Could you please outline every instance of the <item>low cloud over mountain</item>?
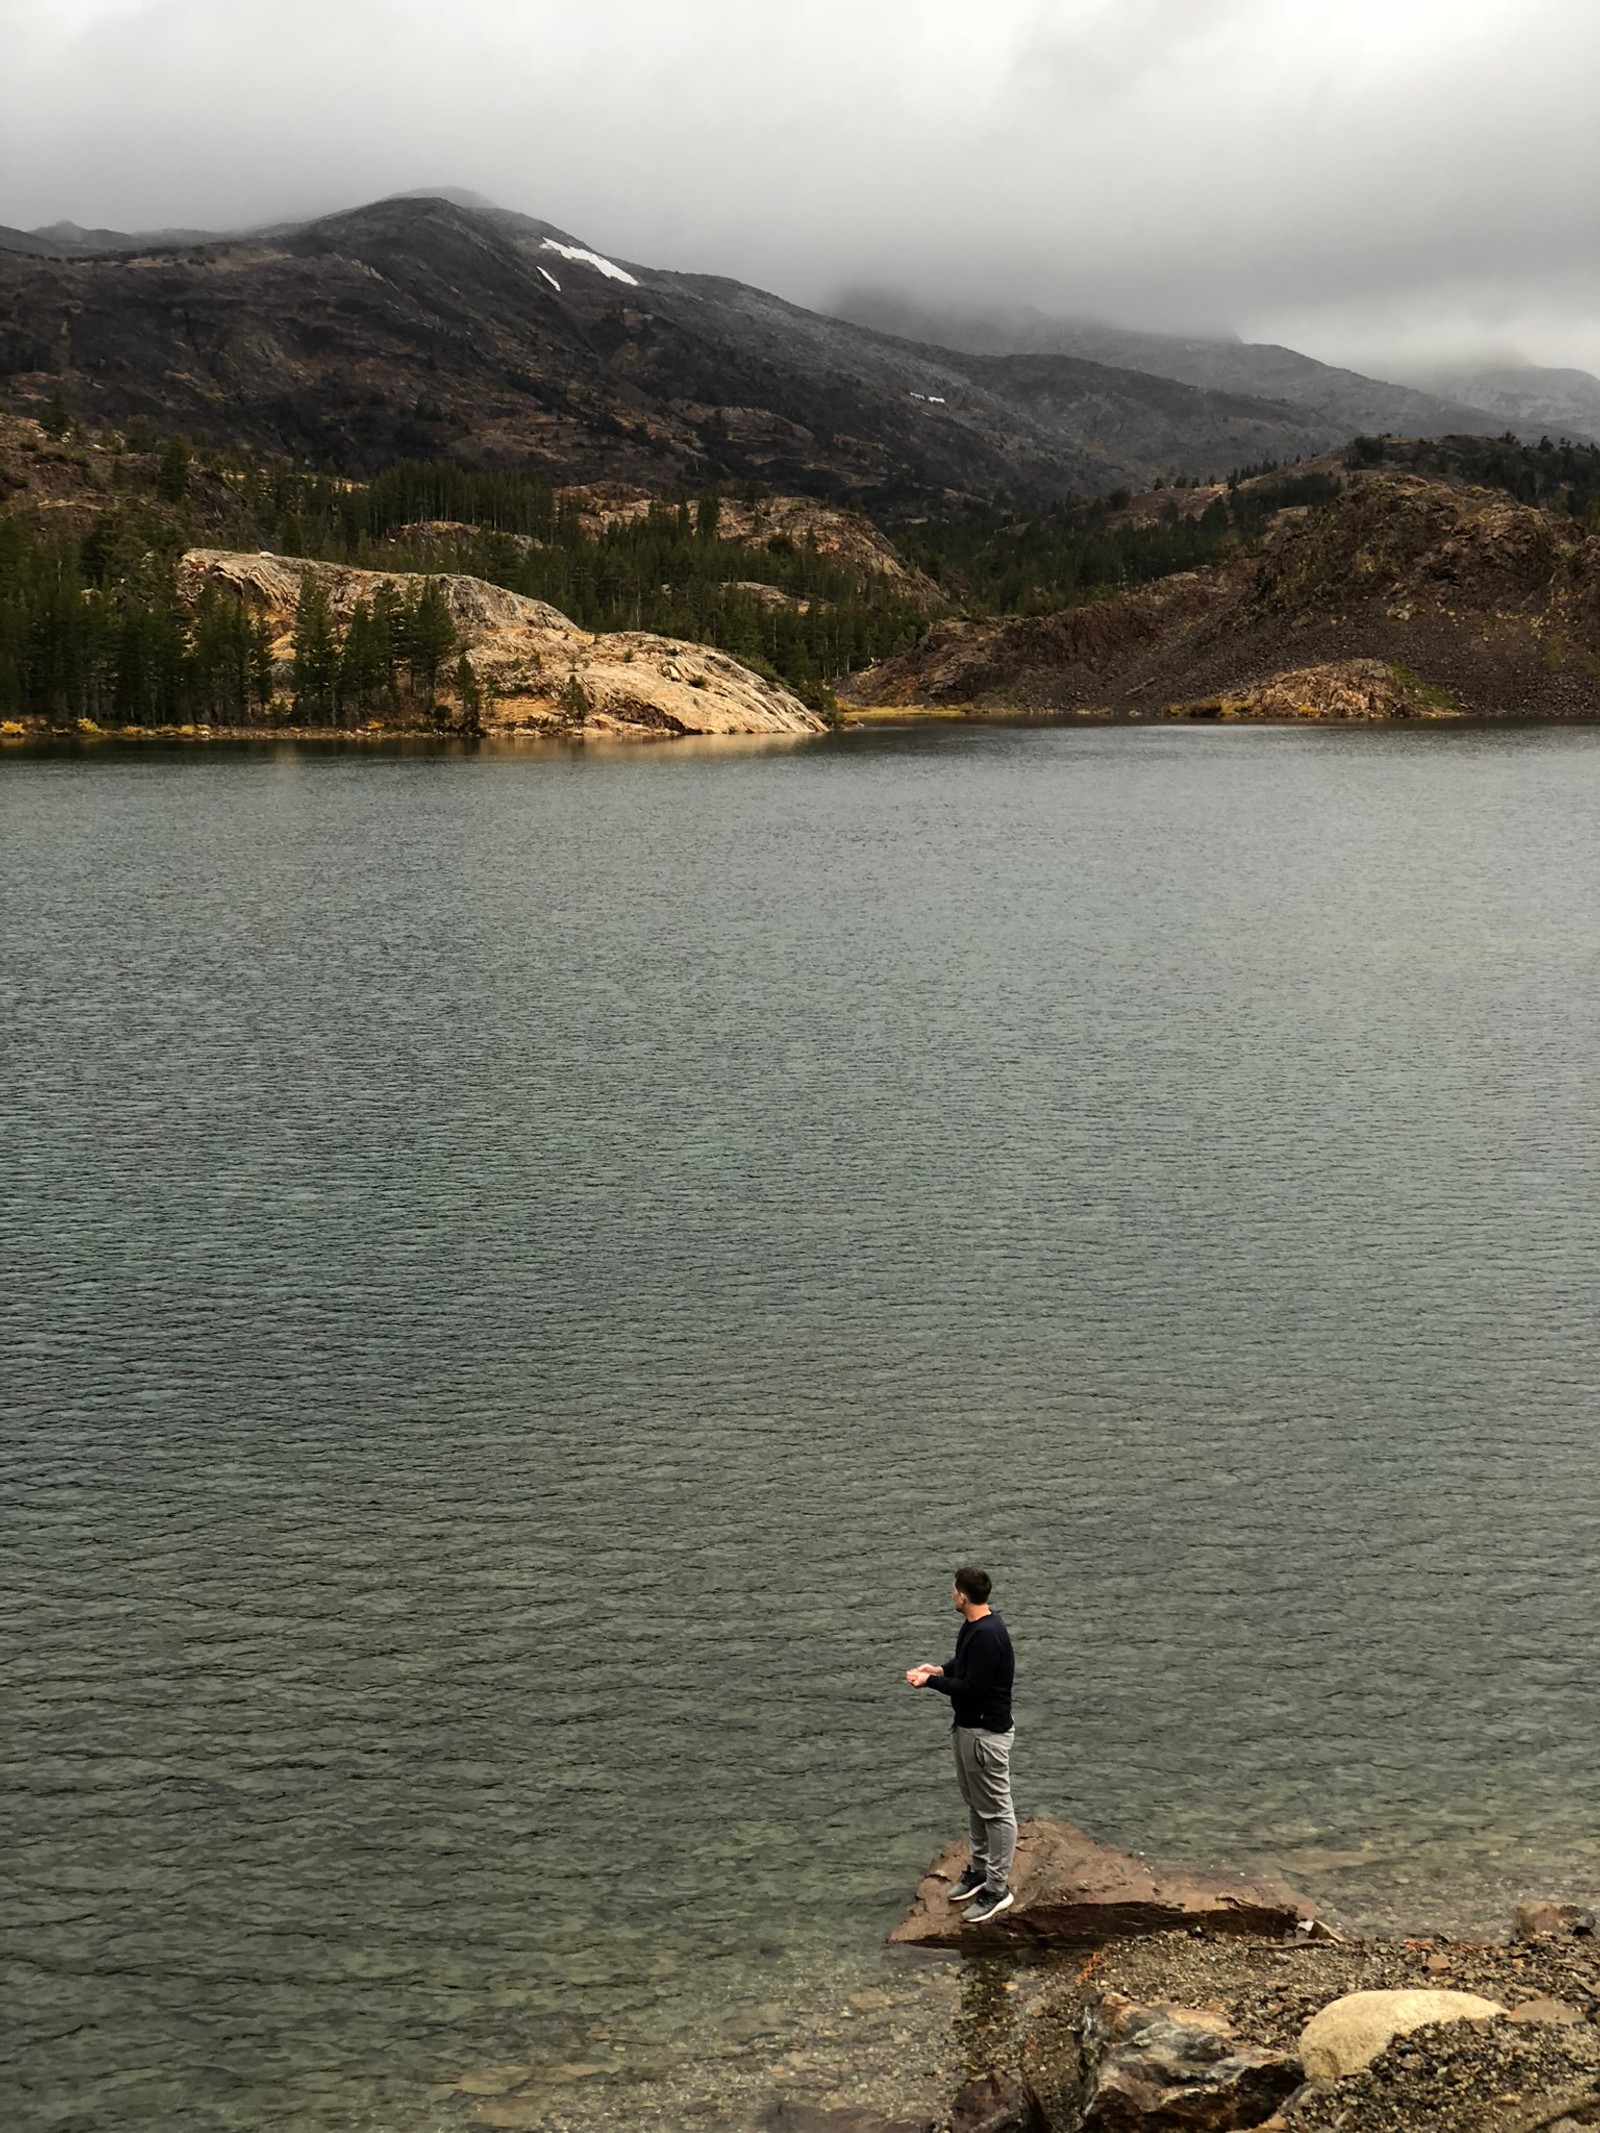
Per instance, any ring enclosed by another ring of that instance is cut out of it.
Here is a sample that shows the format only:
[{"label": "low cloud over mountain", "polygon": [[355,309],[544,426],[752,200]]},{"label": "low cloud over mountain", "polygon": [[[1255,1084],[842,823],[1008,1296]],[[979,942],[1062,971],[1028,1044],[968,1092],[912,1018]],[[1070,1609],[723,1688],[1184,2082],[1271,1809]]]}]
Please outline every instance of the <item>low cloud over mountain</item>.
[{"label": "low cloud over mountain", "polygon": [[418,0],[282,0],[270,11],[220,9],[202,0],[21,0],[0,32],[0,221],[16,226],[233,227],[302,218],[441,175],[585,233],[609,253],[735,276],[820,308],[849,286],[896,287],[922,303],[1011,304],[1165,331],[1234,330],[1372,373],[1515,344],[1535,362],[1600,369],[1600,284],[1592,238],[1600,147],[1590,108],[1600,65],[1600,12],[1575,0],[1111,0],[815,0],[784,10],[693,0],[667,10],[636,0],[464,0],[446,15]]}]

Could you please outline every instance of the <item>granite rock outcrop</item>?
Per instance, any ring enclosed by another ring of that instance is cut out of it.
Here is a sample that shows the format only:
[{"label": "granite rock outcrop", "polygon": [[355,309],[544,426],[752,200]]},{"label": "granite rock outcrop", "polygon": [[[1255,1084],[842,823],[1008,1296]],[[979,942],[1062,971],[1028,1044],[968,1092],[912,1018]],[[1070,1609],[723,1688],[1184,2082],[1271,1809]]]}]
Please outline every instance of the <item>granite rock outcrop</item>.
[{"label": "granite rock outcrop", "polygon": [[[597,635],[583,630],[553,607],[476,578],[446,573],[435,579],[482,698],[481,723],[486,730],[572,737],[668,738],[680,735],[814,735],[826,730],[826,722],[786,689],[711,647],[635,631]],[[180,596],[197,603],[207,586],[230,591],[268,624],[279,691],[286,696],[290,684],[293,630],[303,584],[310,577],[322,588],[337,624],[347,624],[358,603],[371,600],[381,584],[414,591],[418,578],[272,555],[193,549],[183,556],[177,577]]]}]

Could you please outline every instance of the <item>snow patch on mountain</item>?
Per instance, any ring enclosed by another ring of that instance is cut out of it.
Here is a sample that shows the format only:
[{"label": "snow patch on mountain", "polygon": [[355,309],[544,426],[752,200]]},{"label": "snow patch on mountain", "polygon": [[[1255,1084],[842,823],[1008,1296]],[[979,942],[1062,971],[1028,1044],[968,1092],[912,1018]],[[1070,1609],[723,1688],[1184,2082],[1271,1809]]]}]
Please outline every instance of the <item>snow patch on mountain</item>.
[{"label": "snow patch on mountain", "polygon": [[566,245],[550,237],[542,241],[541,249],[550,250],[571,261],[590,265],[607,277],[630,286],[640,286],[636,278],[609,260],[587,248]]}]

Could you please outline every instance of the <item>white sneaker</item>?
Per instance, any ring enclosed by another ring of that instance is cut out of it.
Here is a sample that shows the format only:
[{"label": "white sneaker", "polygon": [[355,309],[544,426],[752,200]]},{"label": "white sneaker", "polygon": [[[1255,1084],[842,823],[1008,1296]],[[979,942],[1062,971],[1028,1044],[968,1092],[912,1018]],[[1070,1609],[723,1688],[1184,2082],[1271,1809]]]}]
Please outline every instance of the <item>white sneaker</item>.
[{"label": "white sneaker", "polygon": [[1015,1899],[1009,1888],[1003,1888],[997,1892],[985,1890],[965,1913],[964,1923],[974,1925],[983,1924],[997,1917],[1013,1906]]}]

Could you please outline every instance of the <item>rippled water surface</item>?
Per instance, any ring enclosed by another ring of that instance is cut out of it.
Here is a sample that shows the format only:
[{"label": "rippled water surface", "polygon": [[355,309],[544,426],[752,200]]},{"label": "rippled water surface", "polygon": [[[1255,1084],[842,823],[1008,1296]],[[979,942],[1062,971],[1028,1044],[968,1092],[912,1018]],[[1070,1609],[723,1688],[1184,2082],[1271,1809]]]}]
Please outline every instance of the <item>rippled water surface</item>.
[{"label": "rippled water surface", "polygon": [[1278,1863],[1354,1916],[1493,1922],[1530,1885],[1598,1879],[1596,1386],[1600,1381],[1600,737],[1587,732],[951,731],[791,747],[561,756],[127,752],[0,761],[3,1462],[4,2079],[9,2123],[54,2133],[456,2127],[496,2116],[449,2085],[468,2069],[509,2065],[524,2112],[649,2108],[690,2067],[764,2065],[797,2022],[914,1985],[874,1953],[927,1853],[956,1827],[940,1710],[900,1686],[899,1668],[949,1648],[948,1567],[987,1559],[1020,1652],[1019,1802],[1155,1851]]}]

